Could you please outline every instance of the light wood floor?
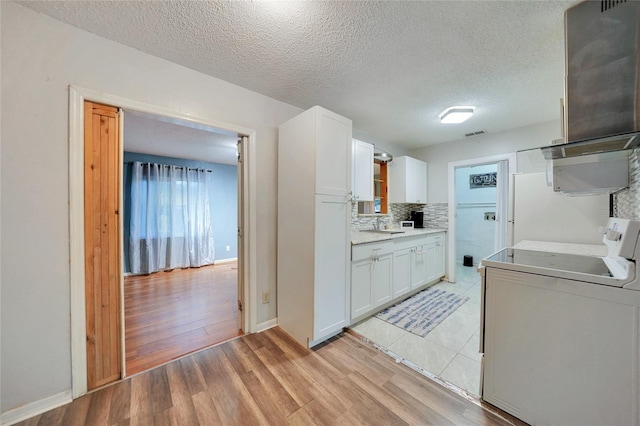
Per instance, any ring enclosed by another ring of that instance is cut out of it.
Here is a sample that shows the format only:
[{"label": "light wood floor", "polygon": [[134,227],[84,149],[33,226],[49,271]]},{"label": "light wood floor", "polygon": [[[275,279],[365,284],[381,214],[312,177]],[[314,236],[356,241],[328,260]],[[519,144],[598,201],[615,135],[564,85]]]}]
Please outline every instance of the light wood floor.
[{"label": "light wood floor", "polygon": [[505,425],[510,423],[400,364],[351,335],[344,333],[312,351],[302,347],[277,326],[260,334],[247,335],[191,355],[84,396],[68,404],[23,422],[21,426],[46,425],[303,425]]},{"label": "light wood floor", "polygon": [[238,326],[237,291],[237,262],[231,262],[190,269],[179,269],[168,272],[160,272],[146,276],[125,276],[125,294],[124,298],[125,312],[125,343],[127,376],[143,371],[184,355],[240,335]]}]

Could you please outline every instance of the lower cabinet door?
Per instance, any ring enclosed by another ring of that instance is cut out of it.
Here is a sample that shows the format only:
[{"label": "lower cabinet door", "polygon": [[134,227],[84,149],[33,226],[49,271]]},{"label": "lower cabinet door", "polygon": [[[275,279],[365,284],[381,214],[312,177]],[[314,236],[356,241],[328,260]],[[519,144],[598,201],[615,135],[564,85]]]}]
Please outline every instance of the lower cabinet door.
[{"label": "lower cabinet door", "polygon": [[391,253],[375,259],[373,265],[373,285],[374,307],[377,307],[391,300],[392,298],[392,276],[393,266],[392,268],[393,257]]},{"label": "lower cabinet door", "polygon": [[361,261],[353,262],[351,270],[351,317],[354,318],[364,314],[373,309],[372,277],[373,261],[369,259],[366,259]]},{"label": "lower cabinet door", "polygon": [[439,242],[435,244],[435,264],[434,266],[435,278],[442,278],[445,274],[445,246],[443,242]]},{"label": "lower cabinet door", "polygon": [[436,279],[437,272],[436,255],[436,244],[429,244],[424,247],[425,257],[426,255],[425,264],[426,262],[425,269],[425,281],[428,282],[432,281]]},{"label": "lower cabinet door", "polygon": [[393,298],[399,297],[408,292],[411,287],[411,257],[412,249],[405,249],[394,252],[393,257],[393,271],[392,292]]},{"label": "lower cabinet door", "polygon": [[430,254],[429,254],[425,245],[421,245],[412,249],[411,264],[411,289],[414,289],[427,282],[428,274],[428,266]]}]

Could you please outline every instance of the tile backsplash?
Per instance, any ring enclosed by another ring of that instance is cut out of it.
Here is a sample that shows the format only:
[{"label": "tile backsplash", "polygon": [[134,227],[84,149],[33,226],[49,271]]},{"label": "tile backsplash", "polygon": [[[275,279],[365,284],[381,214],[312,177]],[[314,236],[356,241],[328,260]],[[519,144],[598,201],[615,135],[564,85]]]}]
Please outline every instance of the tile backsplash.
[{"label": "tile backsplash", "polygon": [[614,198],[614,216],[617,217],[631,219],[640,219],[640,149],[636,149],[631,152],[629,159],[629,188],[621,191],[616,194]]},{"label": "tile backsplash", "polygon": [[408,220],[411,211],[424,211],[424,226],[429,227],[448,228],[448,203],[442,203],[420,204],[392,203],[389,207],[389,213],[385,216],[359,216],[356,202],[352,207],[352,230],[361,230],[372,229],[379,217],[381,225],[398,227],[399,221]]},{"label": "tile backsplash", "polygon": [[425,226],[429,227],[448,228],[448,203],[432,203],[426,205],[424,209],[425,212],[424,217]]}]

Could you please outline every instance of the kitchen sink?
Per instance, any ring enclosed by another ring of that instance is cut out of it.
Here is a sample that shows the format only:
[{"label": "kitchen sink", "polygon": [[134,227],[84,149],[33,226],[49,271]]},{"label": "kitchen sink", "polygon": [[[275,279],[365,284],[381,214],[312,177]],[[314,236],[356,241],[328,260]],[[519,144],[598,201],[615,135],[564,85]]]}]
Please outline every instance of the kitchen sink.
[{"label": "kitchen sink", "polygon": [[404,233],[405,231],[394,229],[383,229],[379,230],[365,230],[360,232],[367,232],[385,234],[395,234]]}]

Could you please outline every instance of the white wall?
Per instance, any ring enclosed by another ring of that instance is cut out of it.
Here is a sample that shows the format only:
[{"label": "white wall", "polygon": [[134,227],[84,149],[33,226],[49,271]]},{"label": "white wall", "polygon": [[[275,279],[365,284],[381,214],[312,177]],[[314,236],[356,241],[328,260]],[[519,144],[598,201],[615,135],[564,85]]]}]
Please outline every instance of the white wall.
[{"label": "white wall", "polygon": [[[1,279],[2,345],[1,352],[2,412],[69,390],[71,385],[70,354],[70,303],[68,175],[68,86],[72,84],[256,130],[257,196],[257,267],[258,295],[265,291],[276,292],[276,236],[277,126],[298,113],[300,109],[71,27],[12,3],[1,2],[1,26],[2,154],[0,172],[2,202]],[[276,301],[273,297],[270,304],[258,304],[258,324],[276,317]]]},{"label": "white wall", "polygon": [[482,135],[444,144],[434,145],[411,151],[410,155],[428,163],[428,203],[446,203],[448,199],[447,189],[448,171],[448,163],[450,162],[516,152],[516,151],[548,145],[550,141],[560,137],[560,120],[533,125],[499,133]]}]

